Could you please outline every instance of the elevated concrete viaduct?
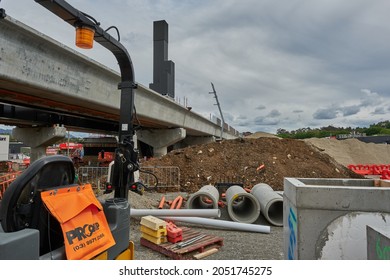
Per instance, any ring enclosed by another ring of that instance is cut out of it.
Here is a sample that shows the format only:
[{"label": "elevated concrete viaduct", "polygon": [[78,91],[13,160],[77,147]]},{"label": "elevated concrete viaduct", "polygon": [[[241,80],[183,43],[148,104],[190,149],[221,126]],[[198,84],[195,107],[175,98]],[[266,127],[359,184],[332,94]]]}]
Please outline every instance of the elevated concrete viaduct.
[{"label": "elevated concrete viaduct", "polygon": [[[55,127],[52,141],[57,141],[63,131],[57,127],[67,127],[73,130],[80,131],[115,133],[118,129],[120,94],[118,87],[120,77],[118,73],[59,43],[10,17],[6,16],[0,20],[0,123],[19,126],[16,133],[20,141],[34,142],[33,148],[40,148],[51,143],[47,136],[51,133],[41,129],[31,129],[31,127],[42,126]],[[166,97],[138,83],[134,98],[136,113],[133,123],[141,128],[136,132],[137,139],[153,147],[156,157],[167,153],[167,147],[174,145],[181,146],[208,141],[212,141],[221,136],[221,125],[211,121]],[[223,139],[230,139],[238,137],[238,131],[227,125],[222,134]],[[31,117],[24,117],[23,113],[15,114],[21,112],[32,112]],[[40,143],[37,139],[43,139]],[[36,116],[46,116],[40,118]]]}]

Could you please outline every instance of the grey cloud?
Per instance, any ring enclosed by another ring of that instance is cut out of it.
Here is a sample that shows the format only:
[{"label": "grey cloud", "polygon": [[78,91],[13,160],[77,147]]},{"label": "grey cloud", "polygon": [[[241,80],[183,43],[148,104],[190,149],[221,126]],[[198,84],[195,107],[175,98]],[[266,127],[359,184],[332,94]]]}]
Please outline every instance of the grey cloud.
[{"label": "grey cloud", "polygon": [[255,109],[259,110],[263,110],[266,109],[266,106],[262,105],[257,106]]},{"label": "grey cloud", "polygon": [[280,123],[280,120],[275,118],[263,117],[256,117],[254,120],[254,124],[257,125],[265,125],[269,126],[272,125],[276,125]]},{"label": "grey cloud", "polygon": [[361,99],[360,105],[365,107],[378,105],[379,104],[381,103],[381,99],[380,95],[376,92],[372,92],[371,90],[367,89],[363,89],[360,91],[367,95],[362,98]]},{"label": "grey cloud", "polygon": [[237,118],[237,120],[246,120],[249,118],[247,116],[243,115],[239,115]]},{"label": "grey cloud", "polygon": [[294,110],[291,112],[296,113],[302,113],[305,111],[301,110]]},{"label": "grey cloud", "polygon": [[281,114],[278,110],[274,109],[268,114],[267,115],[268,118],[273,118],[281,116]]},{"label": "grey cloud", "polygon": [[338,110],[330,108],[328,109],[319,109],[313,114],[313,118],[316,119],[320,120],[321,119],[333,119],[337,118]]},{"label": "grey cloud", "polygon": [[352,105],[352,106],[341,107],[340,110],[342,112],[343,116],[349,116],[354,115],[360,112],[360,106],[356,105]]},{"label": "grey cloud", "polygon": [[373,115],[379,115],[386,114],[385,108],[383,107],[376,107],[374,111],[375,112],[370,113]]}]

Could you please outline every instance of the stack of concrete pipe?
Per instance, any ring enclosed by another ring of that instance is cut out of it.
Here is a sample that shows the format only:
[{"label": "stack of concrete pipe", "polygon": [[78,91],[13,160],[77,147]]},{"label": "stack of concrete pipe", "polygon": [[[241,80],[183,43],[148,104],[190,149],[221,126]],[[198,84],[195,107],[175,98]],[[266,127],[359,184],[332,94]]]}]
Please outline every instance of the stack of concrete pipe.
[{"label": "stack of concrete pipe", "polygon": [[251,193],[259,202],[261,208],[261,212],[266,219],[271,224],[275,226],[283,226],[283,198],[268,185],[263,183],[261,183],[256,185],[252,188]]},{"label": "stack of concrete pipe", "polygon": [[[248,193],[241,187],[237,185],[235,185],[228,188],[226,192],[226,200],[228,213],[231,219],[234,221],[242,223],[252,223],[256,221],[260,214],[260,206],[258,200],[252,195]],[[219,192],[216,187],[211,185],[207,185],[202,187],[199,191],[195,193],[190,196],[187,202],[187,208],[192,209],[201,209],[218,208]]]},{"label": "stack of concrete pipe", "polygon": [[[235,222],[222,220],[210,219],[214,215],[209,216],[210,218],[180,216],[187,213],[178,212],[178,216],[174,216],[164,217],[170,220],[178,221],[217,227],[231,229],[264,233],[270,233],[270,227],[261,225],[251,224],[256,221],[260,214],[260,206],[258,200],[252,195],[248,193],[241,186],[230,186],[226,192],[226,198],[229,217]],[[220,211],[218,207],[219,196],[219,191],[212,185],[207,185],[202,187],[199,191],[190,196],[186,204],[189,211]],[[197,215],[201,213],[193,213]]]}]

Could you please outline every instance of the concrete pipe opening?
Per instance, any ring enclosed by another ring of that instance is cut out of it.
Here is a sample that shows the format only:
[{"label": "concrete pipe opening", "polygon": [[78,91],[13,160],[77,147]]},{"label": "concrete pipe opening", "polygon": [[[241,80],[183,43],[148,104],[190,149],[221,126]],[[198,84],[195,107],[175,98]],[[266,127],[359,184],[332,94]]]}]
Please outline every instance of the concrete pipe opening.
[{"label": "concrete pipe opening", "polygon": [[226,194],[227,209],[230,217],[233,221],[244,223],[251,223],[255,222],[258,218],[260,214],[260,206],[258,200],[251,194],[246,192],[242,187],[238,186],[232,186],[227,189]]},{"label": "concrete pipe opening", "polygon": [[217,189],[214,186],[210,185],[205,185],[198,191],[190,196],[188,200],[186,205],[188,209],[218,209],[219,193]]},{"label": "concrete pipe opening", "polygon": [[261,212],[270,224],[277,226],[283,226],[283,198],[270,187],[269,185],[261,183],[254,186],[251,192],[256,198],[259,202],[261,208]]}]

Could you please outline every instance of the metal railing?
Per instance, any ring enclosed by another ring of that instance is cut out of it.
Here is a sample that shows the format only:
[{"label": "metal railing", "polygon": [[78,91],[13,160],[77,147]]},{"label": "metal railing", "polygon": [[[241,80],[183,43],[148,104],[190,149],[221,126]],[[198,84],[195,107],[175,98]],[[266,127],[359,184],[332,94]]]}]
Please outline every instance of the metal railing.
[{"label": "metal railing", "polygon": [[81,166],[83,167],[79,167],[77,171],[78,181],[79,184],[91,184],[92,188],[95,192],[97,194],[101,194],[105,189],[105,185],[107,181],[108,175],[108,167],[99,167]]},{"label": "metal railing", "polygon": [[156,182],[156,178],[149,173],[153,173],[158,179],[158,187],[180,187],[180,171],[179,167],[175,166],[141,166],[141,170],[146,172],[140,172],[140,181],[145,185],[151,187],[155,186]]},{"label": "metal railing", "polygon": [[[139,181],[148,187],[152,187],[156,185],[156,178],[152,174],[156,176],[158,180],[158,187],[180,187],[180,171],[179,167],[175,166],[141,166],[141,170],[146,172],[139,172]],[[95,191],[95,193],[99,194],[105,190],[105,185],[107,181],[108,175],[108,167],[96,167],[84,166],[78,168],[77,172],[79,184],[85,184],[89,183]]]}]

